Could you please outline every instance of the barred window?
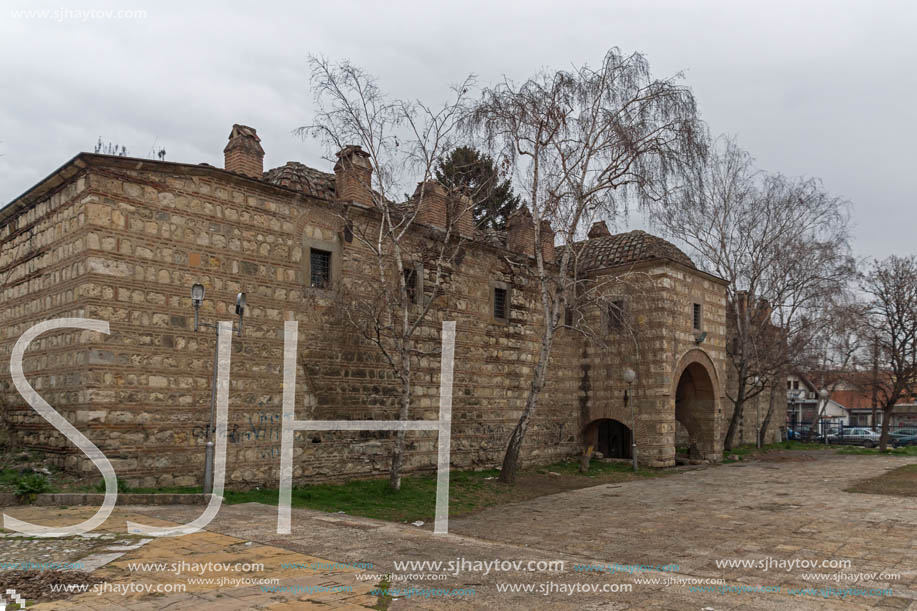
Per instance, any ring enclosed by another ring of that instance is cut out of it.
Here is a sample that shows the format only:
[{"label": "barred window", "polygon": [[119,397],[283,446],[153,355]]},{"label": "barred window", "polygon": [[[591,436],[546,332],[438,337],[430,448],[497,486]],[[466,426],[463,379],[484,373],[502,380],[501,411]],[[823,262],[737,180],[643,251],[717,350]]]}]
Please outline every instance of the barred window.
[{"label": "barred window", "polygon": [[331,281],[331,252],[315,249],[310,249],[310,286],[314,288],[326,288],[330,287]]},{"label": "barred window", "polygon": [[405,282],[406,290],[409,302],[413,303],[417,303],[417,271],[412,267],[403,269],[403,271]]},{"label": "barred window", "polygon": [[495,287],[493,297],[493,304],[494,318],[504,320],[508,320],[508,302],[507,295],[508,297],[507,289],[503,288]]},{"label": "barred window", "polygon": [[611,302],[608,308],[608,327],[610,332],[619,331],[623,329],[625,325],[624,301],[620,300],[616,300]]},{"label": "barred window", "polygon": [[702,330],[702,307],[700,303],[693,303],[693,329],[698,330],[698,331]]}]

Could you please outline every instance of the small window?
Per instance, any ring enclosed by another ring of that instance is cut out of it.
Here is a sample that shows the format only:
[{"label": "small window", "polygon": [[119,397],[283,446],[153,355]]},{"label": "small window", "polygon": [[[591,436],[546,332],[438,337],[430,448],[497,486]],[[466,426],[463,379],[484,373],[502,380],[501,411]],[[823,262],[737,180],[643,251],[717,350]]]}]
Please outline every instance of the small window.
[{"label": "small window", "polygon": [[798,381],[793,381],[793,388],[794,390],[798,390],[799,388],[799,381],[797,380]]},{"label": "small window", "polygon": [[700,303],[693,303],[693,328],[698,331],[702,330],[702,307]]},{"label": "small window", "polygon": [[315,249],[310,249],[310,286],[314,288],[329,288],[331,283],[331,252]]},{"label": "small window", "polygon": [[504,288],[495,287],[493,294],[493,312],[494,318],[502,320],[508,320],[508,291]]},{"label": "small window", "polygon": [[787,388],[788,390],[792,389],[792,383],[789,381],[787,381]]},{"label": "small window", "polygon": [[417,303],[417,271],[414,267],[403,268],[406,289],[408,300],[412,303]]},{"label": "small window", "polygon": [[620,300],[612,301],[608,308],[608,325],[609,331],[619,331],[623,329],[625,325],[625,321],[624,302]]}]

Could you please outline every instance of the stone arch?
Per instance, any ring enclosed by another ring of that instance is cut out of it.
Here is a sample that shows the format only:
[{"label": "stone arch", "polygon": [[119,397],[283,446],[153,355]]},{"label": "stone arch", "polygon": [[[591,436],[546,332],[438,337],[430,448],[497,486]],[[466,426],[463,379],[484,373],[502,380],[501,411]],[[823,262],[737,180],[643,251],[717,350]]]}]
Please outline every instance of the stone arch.
[{"label": "stone arch", "polygon": [[720,457],[719,444],[719,405],[720,385],[715,366],[707,354],[699,349],[692,349],[682,357],[673,380],[674,415],[676,430],[679,426],[683,427],[686,433],[690,458],[718,461]]},{"label": "stone arch", "polygon": [[627,425],[620,421],[609,418],[600,418],[590,422],[584,430],[585,447],[592,446],[593,450],[600,453],[606,458],[632,458],[632,431]]}]

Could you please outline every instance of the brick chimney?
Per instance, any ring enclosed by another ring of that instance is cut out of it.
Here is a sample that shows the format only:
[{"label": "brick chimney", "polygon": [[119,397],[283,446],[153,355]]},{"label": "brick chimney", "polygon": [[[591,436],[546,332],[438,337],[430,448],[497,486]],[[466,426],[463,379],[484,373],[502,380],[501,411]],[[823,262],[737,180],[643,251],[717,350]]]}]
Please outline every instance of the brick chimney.
[{"label": "brick chimney", "polygon": [[[415,222],[434,226],[444,230],[447,224],[451,224],[453,234],[469,237],[473,235],[474,227],[472,201],[468,196],[461,193],[450,193],[439,181],[431,180],[424,183],[419,183],[413,196],[419,207],[415,218]],[[421,201],[421,189],[423,189],[423,197]],[[454,215],[458,215],[458,219],[453,219]]]},{"label": "brick chimney", "polygon": [[336,198],[340,200],[371,206],[373,202],[371,180],[373,169],[368,155],[358,144],[345,147],[336,154],[338,159],[334,166]]},{"label": "brick chimney", "polygon": [[244,125],[234,124],[229,137],[229,141],[224,150],[224,168],[228,171],[260,179],[263,174],[263,163],[264,151],[261,145],[255,129]]},{"label": "brick chimney", "polygon": [[748,291],[744,290],[736,291],[736,313],[740,318],[744,318],[748,307]]},{"label": "brick chimney", "polygon": [[534,223],[530,212],[524,206],[509,216],[506,223],[507,235],[507,249],[514,252],[525,254],[529,256],[534,256]]},{"label": "brick chimney", "polygon": [[424,183],[419,183],[412,198],[417,202],[418,207],[415,222],[434,226],[445,229],[447,222],[447,204],[448,194],[444,186],[436,181],[431,180]]},{"label": "brick chimney", "polygon": [[[507,234],[507,250],[535,257],[535,239],[534,222],[530,212],[527,208],[523,207],[510,215],[506,222]],[[543,260],[552,264],[555,260],[555,249],[554,242],[555,234],[548,220],[541,220],[540,244]]]},{"label": "brick chimney", "polygon": [[541,241],[542,257],[545,262],[552,263],[555,261],[555,246],[554,242],[555,238],[555,233],[550,224],[546,219],[541,222],[541,231],[540,235]]},{"label": "brick chimney", "polygon": [[453,230],[463,237],[469,237],[473,236],[475,227],[474,222],[473,200],[463,192],[453,197],[450,212],[459,215]]},{"label": "brick chimney", "polygon": [[599,221],[594,223],[593,223],[587,235],[588,239],[592,239],[602,237],[611,236],[610,232],[605,221]]}]

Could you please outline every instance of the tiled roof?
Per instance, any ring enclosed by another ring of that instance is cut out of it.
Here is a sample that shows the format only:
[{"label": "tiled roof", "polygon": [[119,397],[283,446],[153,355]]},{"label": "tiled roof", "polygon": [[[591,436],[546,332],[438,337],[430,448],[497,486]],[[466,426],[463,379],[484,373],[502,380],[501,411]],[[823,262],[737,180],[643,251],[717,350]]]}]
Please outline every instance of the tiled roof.
[{"label": "tiled roof", "polygon": [[[656,259],[667,259],[695,268],[689,257],[668,241],[640,230],[626,233],[597,237],[573,244],[579,255],[579,270],[584,271]],[[300,192],[308,196],[331,200],[335,200],[335,175],[314,169],[298,162],[291,161],[283,165],[264,172],[263,181]],[[506,231],[478,230],[474,239],[494,246],[506,248]],[[412,204],[410,200],[396,206],[405,213],[410,213]]]},{"label": "tiled roof", "polygon": [[282,166],[264,172],[263,178],[266,182],[301,192],[309,196],[332,200],[335,198],[335,175],[328,173],[322,172],[298,162],[291,161]]},{"label": "tiled roof", "polygon": [[630,232],[594,238],[575,243],[573,247],[578,256],[578,268],[582,271],[612,267],[657,259],[663,259],[676,262],[691,268],[696,268],[690,258],[673,244],[661,238],[640,230],[635,230]]}]

